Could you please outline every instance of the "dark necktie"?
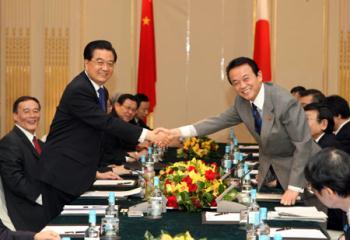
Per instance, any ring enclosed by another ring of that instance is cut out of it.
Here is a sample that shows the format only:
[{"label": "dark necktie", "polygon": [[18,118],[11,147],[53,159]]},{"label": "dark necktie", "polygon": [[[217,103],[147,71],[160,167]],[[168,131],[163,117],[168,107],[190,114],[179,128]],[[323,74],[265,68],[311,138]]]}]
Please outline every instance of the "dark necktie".
[{"label": "dark necktie", "polygon": [[260,135],[261,130],[262,120],[259,112],[256,105],[253,102],[252,105],[252,113],[254,118],[255,126],[255,131]]},{"label": "dark necktie", "polygon": [[101,86],[98,90],[99,95],[98,100],[99,100],[99,104],[101,108],[105,113],[106,109],[105,95],[105,91]]},{"label": "dark necktie", "polygon": [[34,145],[34,147],[36,151],[40,156],[42,151],[37,138],[34,136],[32,141]]}]

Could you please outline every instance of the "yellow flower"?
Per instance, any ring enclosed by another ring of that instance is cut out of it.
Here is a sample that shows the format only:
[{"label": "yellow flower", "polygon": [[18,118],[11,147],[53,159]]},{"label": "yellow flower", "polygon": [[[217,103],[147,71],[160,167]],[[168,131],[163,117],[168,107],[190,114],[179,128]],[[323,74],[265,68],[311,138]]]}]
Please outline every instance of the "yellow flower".
[{"label": "yellow flower", "polygon": [[173,237],[172,239],[171,235],[165,233],[161,235],[161,240],[173,240]]},{"label": "yellow flower", "polygon": [[169,193],[173,193],[175,190],[175,184],[171,183],[172,184],[166,184],[166,191]]},{"label": "yellow flower", "polygon": [[188,185],[187,187],[187,183],[183,182],[176,184],[174,191],[175,193],[176,191],[181,193],[182,192],[188,192],[189,190]]},{"label": "yellow flower", "polygon": [[193,183],[195,183],[199,181],[205,182],[203,181],[205,181],[205,177],[204,176],[194,172],[195,171],[190,171],[192,172],[188,172],[190,173],[188,174],[191,179],[192,179]]}]

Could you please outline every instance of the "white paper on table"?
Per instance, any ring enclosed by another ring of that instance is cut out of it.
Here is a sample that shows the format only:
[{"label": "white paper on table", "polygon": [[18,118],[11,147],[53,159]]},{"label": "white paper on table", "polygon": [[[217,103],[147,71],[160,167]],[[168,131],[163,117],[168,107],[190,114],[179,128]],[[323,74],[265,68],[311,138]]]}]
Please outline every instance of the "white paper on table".
[{"label": "white paper on table", "polygon": [[[264,200],[281,200],[282,196],[282,194],[274,193],[259,193],[258,191],[256,199],[261,201]],[[298,195],[297,200],[301,200],[300,195],[299,197]]]},{"label": "white paper on table", "polygon": [[[327,239],[327,238],[320,229],[302,229],[292,228],[290,229],[281,230],[277,231],[277,232],[281,234],[282,238],[290,238],[317,239]],[[279,228],[270,228],[270,237],[273,237],[276,232],[277,229],[281,229]]]},{"label": "white paper on table", "polygon": [[[89,215],[89,213],[92,209],[91,210],[87,209],[79,209],[81,210],[73,209],[69,209],[67,210],[63,210],[61,213],[61,215]],[[96,213],[96,215],[104,215],[105,213],[105,209],[94,209],[94,210]]]},{"label": "white paper on table", "polygon": [[[109,192],[111,191],[88,191],[81,195],[81,197],[91,197],[106,198],[109,196]],[[115,197],[125,197],[138,194],[141,192],[141,187],[126,191],[114,191],[115,195]]]},{"label": "white paper on table", "polygon": [[253,157],[259,157],[259,153],[243,153],[243,157],[245,157],[249,155],[250,154],[252,154]]},{"label": "white paper on table", "polygon": [[258,164],[260,162],[256,161],[245,161],[246,164],[250,167],[252,167]]},{"label": "white paper on table", "polygon": [[259,146],[257,145],[239,145],[239,148],[242,149],[259,149]]},{"label": "white paper on table", "polygon": [[207,212],[205,213],[206,221],[210,222],[211,221],[234,221],[239,222],[240,220],[240,213],[225,213],[211,212]]},{"label": "white paper on table", "polygon": [[[69,225],[53,226],[49,226],[51,225],[47,226],[42,230],[51,230],[56,232],[61,235],[82,235],[88,227],[87,225]],[[95,226],[98,228],[99,228],[99,226]]]},{"label": "white paper on table", "polygon": [[322,211],[318,211],[316,207],[306,207],[295,206],[291,207],[275,207],[275,211],[282,217],[290,217],[295,218],[302,217],[300,218],[319,219],[327,219],[327,215],[323,212]]},{"label": "white paper on table", "polygon": [[112,186],[116,185],[133,186],[135,184],[135,180],[96,180],[93,185],[96,186]]},{"label": "white paper on table", "polygon": [[63,209],[66,210],[84,210],[82,209],[89,210],[102,209],[106,209],[107,205],[65,205]]}]

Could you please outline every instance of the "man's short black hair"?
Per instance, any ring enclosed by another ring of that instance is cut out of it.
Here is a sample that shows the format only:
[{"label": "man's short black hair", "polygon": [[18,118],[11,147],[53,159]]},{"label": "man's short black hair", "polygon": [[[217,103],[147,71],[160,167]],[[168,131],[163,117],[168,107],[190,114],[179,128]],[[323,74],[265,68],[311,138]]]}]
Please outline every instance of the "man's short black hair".
[{"label": "man's short black hair", "polygon": [[115,50],[110,42],[105,40],[96,40],[87,44],[84,50],[84,51],[83,55],[85,60],[91,60],[93,56],[93,52],[97,49],[102,49],[107,50],[112,52],[114,57],[114,62],[118,61],[117,60],[117,55]]},{"label": "man's short black hair", "polygon": [[326,98],[325,96],[320,90],[316,89],[307,89],[299,93],[301,98],[306,96],[312,95],[313,99],[312,102],[317,103],[324,103]]},{"label": "man's short black hair", "polygon": [[294,87],[293,87],[290,91],[291,94],[295,93],[299,93],[300,95],[301,92],[306,90],[306,88],[302,86],[296,86]]},{"label": "man's short black hair", "polygon": [[244,64],[248,64],[251,68],[253,72],[257,77],[260,70],[256,62],[252,59],[245,57],[240,57],[235,59],[234,59],[228,64],[226,68],[226,72],[227,78],[230,84],[232,85],[231,78],[230,80],[229,73],[233,68],[244,65]]},{"label": "man's short black hair", "polygon": [[134,95],[137,100],[139,106],[141,103],[142,102],[149,102],[149,100],[148,96],[142,93],[138,93]]},{"label": "man's short black hair", "polygon": [[317,111],[317,122],[319,123],[323,120],[325,119],[328,122],[327,127],[324,131],[325,133],[329,133],[329,134],[333,132],[334,124],[333,114],[332,113],[325,104],[317,103],[311,103],[305,106],[304,107],[304,111],[313,111],[311,110]]},{"label": "man's short black hair", "polygon": [[338,95],[333,95],[326,97],[326,98],[325,102],[327,106],[331,111],[335,117],[339,116],[339,114],[342,119],[346,119],[350,117],[350,111],[348,102],[345,99]]},{"label": "man's short black hair", "polygon": [[331,189],[340,196],[344,198],[350,196],[350,156],[346,153],[341,150],[333,148],[324,148],[319,152],[312,156],[310,160],[307,164],[304,171],[306,179],[310,183],[313,188],[319,192],[325,187],[327,187]]},{"label": "man's short black hair", "polygon": [[122,94],[118,97],[117,102],[118,103],[121,105],[123,105],[126,100],[128,99],[132,101],[136,102],[137,106],[137,109],[139,105],[138,104],[137,100],[134,95],[130,94],[126,93],[128,94]]},{"label": "man's short black hair", "polygon": [[34,101],[38,104],[39,108],[39,110],[41,110],[41,106],[39,100],[37,98],[30,96],[22,96],[18,98],[17,98],[14,103],[13,106],[12,111],[13,113],[17,113],[18,111],[18,107],[21,102],[24,102],[30,100]]}]

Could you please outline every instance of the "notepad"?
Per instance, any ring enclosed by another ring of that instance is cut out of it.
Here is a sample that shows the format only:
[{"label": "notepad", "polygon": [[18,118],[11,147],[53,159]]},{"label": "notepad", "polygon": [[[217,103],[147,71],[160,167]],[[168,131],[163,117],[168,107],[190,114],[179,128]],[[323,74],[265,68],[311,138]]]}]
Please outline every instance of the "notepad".
[{"label": "notepad", "polygon": [[[61,213],[61,215],[65,216],[74,215],[89,215],[90,210],[88,209],[66,209],[68,210],[63,210]],[[95,214],[101,216],[105,214],[105,210],[103,209],[95,209],[93,210],[97,213]]]},{"label": "notepad", "polygon": [[259,146],[257,145],[239,145],[239,148],[242,149],[259,149]]},{"label": "notepad", "polygon": [[[61,235],[80,235],[84,235],[85,230],[89,227],[86,225],[68,225],[52,226],[48,225],[50,226],[46,226],[43,230],[49,230],[54,231]],[[99,226],[95,226],[98,228],[99,228]]]},{"label": "notepad", "polygon": [[268,212],[268,219],[273,220],[289,220],[308,221],[325,222],[327,219],[327,215],[321,211],[319,211],[314,207],[275,207],[276,211]]},{"label": "notepad", "polygon": [[205,213],[206,221],[208,222],[212,222],[229,221],[233,221],[237,222],[240,221],[240,213],[225,213],[211,212],[207,212]]},{"label": "notepad", "polygon": [[270,228],[270,237],[273,237],[276,232],[276,230],[278,230],[277,232],[284,238],[293,238],[312,239],[327,239],[327,238],[323,232],[321,230],[317,229],[301,229],[295,228],[287,229],[283,230],[279,228]]},{"label": "notepad", "polygon": [[[256,199],[259,201],[280,201],[282,197],[282,194],[274,193],[259,193],[261,192],[257,193],[257,195]],[[298,201],[301,200],[300,196],[298,196],[297,199]]]},{"label": "notepad", "polygon": [[135,185],[135,180],[96,180],[93,185],[96,186],[113,186],[118,185],[131,186]]},{"label": "notepad", "polygon": [[[88,197],[101,198],[108,198],[109,194],[110,191],[88,191],[81,195],[82,198]],[[116,197],[125,197],[133,195],[140,194],[141,190],[141,188],[136,188],[131,190],[125,191],[114,191]]]}]

